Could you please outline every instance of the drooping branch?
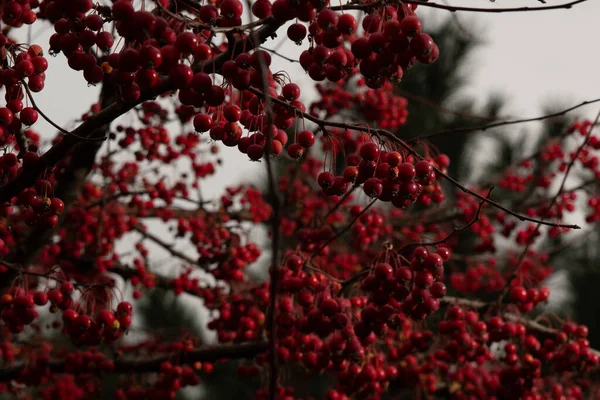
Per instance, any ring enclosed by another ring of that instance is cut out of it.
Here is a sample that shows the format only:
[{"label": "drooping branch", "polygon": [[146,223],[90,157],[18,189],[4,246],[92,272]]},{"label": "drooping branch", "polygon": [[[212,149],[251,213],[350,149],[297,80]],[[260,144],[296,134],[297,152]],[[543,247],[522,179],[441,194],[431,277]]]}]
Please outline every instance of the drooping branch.
[{"label": "drooping branch", "polygon": [[[292,106],[288,103],[280,99],[269,96],[274,103],[293,109],[296,114],[322,127],[328,126],[333,127],[364,132],[387,139],[389,141],[397,144],[418,160],[424,159],[414,148],[404,141],[398,138],[393,132],[379,128],[373,129],[366,125],[353,124],[342,122],[324,120],[302,111]],[[444,172],[433,166],[432,167],[438,176],[448,181],[462,191],[503,211],[515,217],[521,221],[526,221],[538,223],[548,226],[573,229],[581,229],[577,224],[570,224],[554,223],[533,218],[527,216],[513,211],[492,200],[485,197],[469,189]],[[255,94],[265,98],[265,94],[255,88],[248,89]]]}]

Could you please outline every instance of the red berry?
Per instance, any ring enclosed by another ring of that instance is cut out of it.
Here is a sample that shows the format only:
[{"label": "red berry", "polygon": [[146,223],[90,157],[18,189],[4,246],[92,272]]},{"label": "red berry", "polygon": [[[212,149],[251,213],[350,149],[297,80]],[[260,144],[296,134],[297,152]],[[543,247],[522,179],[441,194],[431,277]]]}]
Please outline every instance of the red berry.
[{"label": "red berry", "polygon": [[29,126],[29,125],[33,125],[38,119],[38,113],[34,108],[30,107],[26,107],[21,110],[21,111],[19,115],[20,118],[22,123]]},{"label": "red berry", "polygon": [[375,266],[374,273],[377,278],[382,281],[390,279],[393,275],[394,271],[392,266],[390,264],[386,263],[380,263]]},{"label": "red berry", "polygon": [[527,299],[527,290],[524,288],[520,286],[513,286],[510,291],[510,296],[515,302],[520,303],[524,303]]},{"label": "red berry", "polygon": [[383,191],[383,186],[381,182],[378,178],[370,178],[365,181],[363,185],[363,189],[366,195],[372,198],[380,197]]},{"label": "red berry", "polygon": [[405,35],[409,37],[413,37],[420,33],[421,33],[421,23],[419,19],[416,15],[411,15],[402,19],[400,23],[400,28]]},{"label": "red berry", "polygon": [[378,158],[380,150],[379,149],[378,145],[372,142],[368,142],[364,144],[363,144],[360,149],[360,156],[364,159],[368,161],[374,161]]},{"label": "red berry", "polygon": [[133,309],[131,303],[124,301],[125,302],[120,302],[117,306],[117,313],[120,315],[131,315]]},{"label": "red berry", "polygon": [[304,148],[309,148],[314,145],[315,139],[314,134],[310,131],[305,130],[298,133],[297,138],[297,142]]},{"label": "red berry", "polygon": [[441,282],[434,282],[429,289],[430,292],[433,297],[437,298],[441,298],[445,296],[447,292],[447,289],[445,284]]},{"label": "red berry", "polygon": [[197,132],[201,132],[201,133],[209,131],[213,125],[213,122],[211,117],[207,114],[197,114],[194,118],[193,122],[194,128]]}]

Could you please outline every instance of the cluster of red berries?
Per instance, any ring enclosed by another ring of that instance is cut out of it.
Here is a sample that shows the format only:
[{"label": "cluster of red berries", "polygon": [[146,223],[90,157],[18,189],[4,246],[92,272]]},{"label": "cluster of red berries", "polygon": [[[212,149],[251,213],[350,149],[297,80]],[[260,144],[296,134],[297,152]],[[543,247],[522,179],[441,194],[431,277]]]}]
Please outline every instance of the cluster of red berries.
[{"label": "cluster of red berries", "polygon": [[22,26],[23,24],[27,25],[31,25],[37,20],[37,16],[34,10],[40,6],[39,0],[10,0],[3,3],[1,11],[2,13],[2,22],[9,26],[18,27]]},{"label": "cluster of red berries", "polygon": [[[407,106],[408,103],[406,99],[397,95],[391,90],[377,90],[369,89],[355,93],[346,91],[343,87],[336,85],[326,85],[320,83],[316,85],[320,98],[312,103],[309,109],[312,115],[337,115],[342,112],[358,110],[366,120],[371,122],[382,128],[393,130],[405,124],[408,115]],[[389,82],[384,87],[391,86]]]},{"label": "cluster of red berries", "polygon": [[[39,112],[32,107],[25,107],[23,103],[25,95],[22,85],[26,84],[31,92],[39,92],[44,88],[45,74],[49,64],[43,55],[42,47],[34,44],[25,48],[9,42],[5,35],[0,34],[0,48],[4,54],[5,66],[0,72],[0,84],[4,87],[6,106],[0,108],[0,132],[2,137],[12,135],[19,134],[23,127],[33,125],[39,118]],[[25,151],[29,149],[21,149]]]},{"label": "cluster of red berries", "polygon": [[[238,88],[241,92],[239,106],[231,103],[215,109],[212,114],[203,113],[197,114],[194,118],[193,123],[197,132],[209,132],[211,139],[222,142],[225,146],[232,147],[236,146],[241,153],[248,155],[251,160],[255,161],[259,160],[266,154],[278,156],[288,142],[288,136],[284,130],[291,127],[296,118],[294,108],[304,110],[304,105],[297,100],[300,95],[300,89],[296,84],[290,83],[281,86],[281,100],[290,102],[291,107],[273,106],[275,116],[271,125],[268,120],[264,101],[253,93],[246,90],[250,84],[263,88],[262,82],[256,79],[263,79],[259,73],[261,60],[265,60],[265,63],[270,64],[270,56],[265,52],[260,50],[250,55],[244,53],[238,56],[235,61],[227,61],[224,66],[224,77],[236,87],[234,79],[247,71],[249,81],[247,85]],[[251,134],[243,137],[243,128],[247,129]],[[277,92],[273,89],[268,95],[278,97]],[[270,148],[265,148],[268,136],[270,140]],[[227,73],[225,68],[237,69],[233,72]],[[225,99],[223,94],[223,98],[218,105],[222,104]],[[269,76],[270,82],[273,82],[273,77]]]},{"label": "cluster of red berries", "polygon": [[117,388],[114,394],[114,398],[119,400],[144,399],[150,399],[154,400],[165,399],[172,399],[176,397],[178,391],[183,388],[189,386],[197,386],[200,382],[200,378],[198,377],[196,369],[205,370],[201,367],[195,368],[185,365],[182,366],[174,365],[170,362],[163,362],[160,366],[160,373],[157,379],[149,385],[136,385],[126,388]]},{"label": "cluster of red berries", "polygon": [[[396,129],[407,122],[407,101],[390,90],[417,61],[428,65],[437,59],[439,50],[414,13],[416,7],[399,4],[360,4],[367,14],[360,24],[354,16],[321,0],[256,0],[250,9],[260,20],[251,26],[262,32],[288,24],[287,37],[300,44],[308,37],[310,44],[298,60],[313,81],[330,81],[316,86],[320,96],[306,115],[300,87],[284,73],[273,73],[270,53],[241,27],[243,8],[241,0],[221,0],[196,6],[165,0],[151,4],[117,0],[106,6],[87,0],[7,0],[0,5],[3,23],[16,27],[33,22],[37,14],[54,24],[49,53],[64,53],[69,67],[80,72],[90,84],[106,82],[118,97],[116,110],[154,95],[162,99],[141,103],[135,123],[108,129],[108,138],[133,157],[121,161],[104,155],[92,166],[107,184],[84,183],[79,198],[70,205],[60,228],[31,264],[23,267],[23,287],[9,289],[0,299],[2,327],[9,336],[31,328],[33,341],[39,333],[37,307],[48,305],[51,313],[61,312],[62,322],[52,323],[77,345],[90,346],[116,342],[131,326],[132,306],[126,301],[110,307],[114,282],[105,272],[119,274],[133,286],[133,299],[155,286],[198,297],[212,314],[208,328],[215,331],[218,342],[235,344],[263,340],[272,300],[276,332],[275,355],[282,367],[297,364],[309,372],[335,375],[338,381],[328,388],[325,399],[381,398],[391,385],[415,388],[428,397],[446,392],[454,399],[499,398],[583,397],[578,375],[599,366],[598,355],[588,347],[587,328],[566,322],[558,332],[509,312],[510,308],[524,314],[548,299],[548,289],[540,284],[552,273],[546,256],[530,251],[522,258],[510,253],[503,270],[494,254],[499,233],[524,246],[543,234],[532,225],[522,226],[502,212],[493,219],[473,196],[459,193],[452,205],[435,207],[446,199],[437,175],[446,171],[451,160],[425,144],[422,157],[352,129],[321,124],[318,130],[295,126],[302,115],[309,120],[358,113],[377,128]],[[262,254],[238,222],[266,223],[274,212],[260,190],[246,186],[230,188],[210,207],[190,199],[199,179],[213,175],[219,163],[217,142],[236,148],[253,161],[286,153],[293,160],[277,183],[286,200],[279,228],[287,248],[283,264],[278,266],[279,291],[273,300],[268,282],[250,283],[247,270]],[[18,156],[9,152],[0,157],[0,181],[4,184],[38,162],[36,133],[22,128],[38,120],[36,108],[23,106],[26,93],[43,90],[47,63],[39,45],[21,46],[0,34],[1,79],[7,105],[0,108],[0,143],[21,146],[23,135],[31,145]],[[48,345],[27,350],[3,341],[0,352],[5,362],[20,357],[26,367],[16,380],[26,386],[0,385],[0,392],[38,387],[42,398],[91,397],[99,388],[97,374],[114,372],[118,362],[93,349],[66,354]],[[68,176],[77,152],[70,153],[0,208],[0,254],[8,260],[34,227],[55,228],[65,206],[53,191]],[[570,154],[560,140],[546,144],[538,156],[547,168],[538,178],[535,158],[525,159],[502,177],[500,187],[513,191],[546,192],[576,156],[575,165],[598,178],[600,140],[592,135],[579,152]],[[181,257],[186,267],[173,279],[153,272],[147,240],[175,253],[174,248],[147,232],[135,245],[131,266],[117,249],[117,240],[142,227],[146,217],[173,223],[170,230],[178,241],[191,243],[198,258]],[[182,387],[199,384],[198,371],[209,375],[215,366],[207,362],[179,366],[150,359],[156,376],[142,385],[127,379],[114,398],[173,398]],[[483,303],[446,297],[446,278],[459,293],[501,292],[511,280],[509,308],[480,312]],[[150,340],[115,348],[121,352],[173,355],[195,350],[196,339],[169,342]],[[559,218],[575,209],[575,193],[562,193],[555,202],[523,203],[524,213],[532,218]],[[469,232],[476,237],[471,256],[456,255],[451,271],[443,273],[461,233],[449,237],[445,223],[429,222],[430,214],[445,221],[469,223]],[[256,377],[268,370],[270,354],[265,352],[238,367],[239,376]],[[298,397],[281,377],[275,396],[285,400]],[[587,121],[571,125],[567,133],[587,136],[592,123]],[[354,202],[364,196],[395,206],[366,208]],[[41,290],[42,277],[61,276],[57,289]],[[442,308],[435,333],[422,320]],[[104,111],[95,103],[80,119],[88,122]],[[598,220],[599,200],[591,198],[588,222]],[[172,119],[182,124],[181,134],[173,134],[167,124]],[[195,210],[173,206],[177,200],[198,203]],[[412,219],[403,210],[415,202],[420,209]],[[178,161],[189,163],[193,172],[180,174]],[[218,43],[215,34],[231,27],[224,43]],[[64,364],[64,374],[53,374],[48,366]],[[327,158],[314,156],[317,138]],[[10,275],[13,267],[0,266],[0,279]],[[547,371],[572,374],[567,382]],[[207,278],[195,276],[192,266],[202,268]],[[268,398],[268,390],[257,390],[256,398]],[[171,94],[177,103],[172,107],[163,104]],[[492,346],[500,341],[502,351],[495,353]],[[426,236],[439,246],[422,244]],[[550,237],[562,231],[552,227]],[[78,301],[74,289],[84,292]]]},{"label": "cluster of red berries", "polygon": [[243,4],[238,0],[225,0],[218,3],[218,7],[210,4],[201,6],[198,11],[198,15],[201,21],[207,24],[225,27],[237,26],[241,24],[241,18],[243,11]]},{"label": "cluster of red berries", "polygon": [[93,345],[106,341],[114,342],[131,324],[131,318],[132,308],[129,302],[120,302],[115,313],[109,310],[102,310],[98,312],[95,321],[87,315],[78,313],[74,308],[75,304],[72,296],[76,287],[70,282],[63,282],[60,287],[46,291],[27,292],[24,288],[15,287],[8,293],[3,294],[0,301],[2,319],[11,332],[15,334],[22,332],[26,325],[30,325],[39,315],[34,306],[42,307],[50,303],[50,312],[55,313],[61,310],[65,333],[71,337],[74,343]]},{"label": "cluster of red berries", "polygon": [[352,245],[358,248],[368,248],[372,243],[376,243],[380,237],[391,234],[391,226],[384,224],[385,216],[380,210],[369,210],[369,212],[364,213],[364,208],[358,205],[355,205],[350,208],[350,215],[358,219],[352,228],[353,236],[351,240]]},{"label": "cluster of red berries", "polygon": [[317,179],[319,185],[328,196],[340,196],[346,193],[351,184],[358,185],[362,184],[365,194],[371,198],[377,198],[382,201],[391,203],[398,208],[405,208],[412,203],[420,196],[424,186],[434,185],[436,176],[433,166],[427,161],[420,161],[415,164],[405,162],[401,154],[395,151],[391,152],[381,151],[378,145],[373,142],[367,142],[361,146],[358,154],[354,154],[347,157],[347,166],[339,177],[327,171],[320,173]]},{"label": "cluster of red berries", "polygon": [[116,340],[131,326],[132,320],[132,305],[128,302],[122,302],[118,304],[115,312],[107,309],[100,310],[97,314],[95,319],[88,315],[82,313],[78,313],[75,309],[71,308],[64,310],[62,314],[65,333],[70,336],[73,342],[80,345],[98,345],[104,342],[112,342]]},{"label": "cluster of red berries", "polygon": [[4,293],[0,299],[1,316],[2,320],[10,331],[15,334],[23,331],[25,326],[30,324],[40,315],[34,307],[38,303],[44,303],[39,305],[45,305],[48,301],[44,293],[34,295],[25,293],[26,290],[14,288],[11,293]]},{"label": "cluster of red berries", "polygon": [[[67,223],[57,230],[57,234],[61,239],[59,253],[55,255],[59,257],[67,257],[78,259],[86,254],[95,256],[105,256],[111,254],[114,249],[114,241],[130,231],[137,221],[134,217],[128,215],[124,206],[120,204],[113,203],[107,206],[105,210],[91,209],[87,210],[83,207],[74,207],[70,209]],[[103,240],[99,241],[97,239],[98,230],[103,226]]]},{"label": "cluster of red berries", "polygon": [[209,309],[218,310],[218,316],[208,323],[208,328],[216,331],[218,337],[220,342],[241,342],[255,340],[258,338],[265,322],[265,315],[264,310],[268,303],[268,285],[262,285],[246,293],[236,293],[220,297],[225,301],[220,301],[212,305],[209,298]]},{"label": "cluster of red berries", "polygon": [[424,247],[418,247],[414,250],[410,265],[399,265],[396,269],[389,263],[378,263],[362,282],[361,286],[363,290],[370,294],[370,300],[379,307],[385,306],[392,298],[398,302],[402,302],[401,309],[405,313],[418,321],[440,308],[439,299],[446,295],[446,286],[439,279],[443,277],[443,263],[449,259],[450,253],[449,249],[441,247],[435,252],[431,252]]},{"label": "cluster of red berries", "polygon": [[38,179],[35,184],[34,188],[27,189],[22,192],[17,199],[16,204],[19,208],[21,217],[27,226],[38,226],[45,229],[51,229],[57,226],[60,214],[64,211],[65,206],[62,200],[53,196],[54,186],[51,181],[43,179]]},{"label": "cluster of red berries", "polygon": [[[298,17],[301,21],[311,22],[308,31],[302,23],[294,23],[287,29],[288,37],[293,41],[299,43],[310,33],[312,46],[301,54],[299,60],[302,66],[314,81],[322,81],[326,79],[334,83],[352,76],[356,66],[364,77],[366,85],[373,89],[379,89],[388,81],[401,81],[404,72],[418,61],[425,64],[431,64],[438,58],[439,50],[429,35],[421,32],[421,22],[410,8],[403,5],[388,5],[376,7],[362,20],[363,36],[356,36],[358,23],[353,15],[348,13],[339,14],[331,8],[324,8],[316,12],[301,2],[297,8],[306,12]],[[351,50],[344,47],[345,41],[351,42]]]}]

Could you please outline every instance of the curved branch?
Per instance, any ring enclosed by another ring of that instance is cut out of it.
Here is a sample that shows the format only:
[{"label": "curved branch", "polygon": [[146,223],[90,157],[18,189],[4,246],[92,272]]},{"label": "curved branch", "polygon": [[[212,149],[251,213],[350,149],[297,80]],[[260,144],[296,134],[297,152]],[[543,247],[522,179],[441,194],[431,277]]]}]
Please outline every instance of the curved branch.
[{"label": "curved branch", "polygon": [[[407,248],[413,246],[433,246],[447,242],[453,235],[457,233],[465,230],[469,228],[474,224],[480,220],[480,217],[483,206],[486,202],[482,200],[479,204],[476,214],[469,222],[461,227],[455,227],[443,238],[439,240],[431,242],[418,243],[414,243],[408,244],[399,250],[400,254]],[[489,198],[494,188],[493,185],[489,190],[486,198]]]},{"label": "curved branch", "polygon": [[[364,124],[363,125],[323,120],[292,106],[288,103],[280,99],[269,96],[273,102],[294,110],[296,114],[322,127],[328,126],[358,131],[380,136],[384,137],[388,140],[397,144],[419,160],[425,159],[413,149],[414,148],[396,136],[393,132],[383,129],[374,129]],[[554,223],[536,219],[513,211],[467,188],[450,176],[433,166],[436,175],[448,181],[465,193],[477,198],[513,216],[522,221],[528,221],[548,226],[572,229],[581,229],[577,224],[568,224]],[[247,90],[257,95],[265,97],[264,93],[252,87]]]},{"label": "curved branch", "polygon": [[409,143],[412,143],[444,135],[456,133],[469,133],[477,131],[484,131],[493,128],[524,123],[541,121],[564,115],[579,108],[599,102],[600,102],[600,98],[588,100],[573,106],[554,113],[543,115],[542,116],[519,119],[495,122],[493,123],[471,127],[462,127],[445,130],[440,131],[421,136],[408,140]]}]

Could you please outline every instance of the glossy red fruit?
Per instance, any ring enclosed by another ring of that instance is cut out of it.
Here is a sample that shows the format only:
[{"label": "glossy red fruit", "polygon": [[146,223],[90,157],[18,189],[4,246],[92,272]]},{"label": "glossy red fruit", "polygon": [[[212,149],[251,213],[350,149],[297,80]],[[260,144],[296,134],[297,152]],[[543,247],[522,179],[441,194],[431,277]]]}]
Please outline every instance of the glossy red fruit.
[{"label": "glossy red fruit", "polygon": [[416,15],[411,15],[402,19],[400,23],[400,28],[404,34],[408,37],[413,37],[421,33],[422,28],[421,23],[419,19]]},{"label": "glossy red fruit", "polygon": [[304,148],[309,148],[314,145],[315,141],[315,137],[313,133],[313,132],[305,130],[300,132],[299,132],[297,136],[297,143],[301,145]]},{"label": "glossy red fruit", "polygon": [[264,152],[264,146],[257,144],[253,144],[249,146],[248,145],[247,153],[249,157],[252,161],[256,161],[260,160],[263,156]]},{"label": "glossy red fruit", "polygon": [[33,125],[38,119],[39,115],[37,111],[33,108],[31,107],[26,107],[21,110],[21,111],[19,115],[21,122],[26,125]]},{"label": "glossy red fruit", "polygon": [[192,71],[191,67],[185,64],[179,64],[170,69],[169,73],[169,77],[171,81],[176,88],[183,89],[187,87],[191,83],[194,76],[193,69]]},{"label": "glossy red fruit", "polygon": [[194,53],[197,49],[199,45],[198,39],[194,33],[187,31],[179,34],[176,39],[175,46],[182,54],[187,55]]},{"label": "glossy red fruit", "polygon": [[377,159],[379,155],[380,150],[378,145],[372,142],[368,142],[364,144],[363,144],[360,149],[360,156],[364,159],[368,161],[373,161]]},{"label": "glossy red fruit", "polygon": [[386,263],[379,263],[375,266],[374,271],[374,273],[377,279],[382,280],[387,280],[391,278],[393,276],[394,272],[393,268],[390,264]]},{"label": "glossy red fruit", "polygon": [[300,23],[296,23],[291,25],[290,25],[287,30],[287,35],[289,39],[298,44],[302,44],[300,43],[306,38],[307,34],[307,30],[305,25]]},{"label": "glossy red fruit", "polygon": [[209,114],[198,114],[194,117],[193,122],[194,128],[197,132],[201,132],[201,133],[209,131],[213,125],[213,121]]},{"label": "glossy red fruit", "polygon": [[305,148],[298,143],[293,143],[287,148],[287,152],[290,158],[297,160],[304,154]]},{"label": "glossy red fruit", "polygon": [[353,34],[356,30],[358,25],[355,17],[349,13],[345,13],[339,16],[337,27],[341,34],[349,35]]},{"label": "glossy red fruit", "polygon": [[126,301],[122,301],[124,302],[120,302],[117,306],[117,313],[120,315],[131,315],[133,310],[132,304]]},{"label": "glossy red fruit", "polygon": [[379,178],[370,178],[365,181],[363,185],[363,189],[366,195],[372,198],[374,198],[378,197],[382,194],[383,190],[383,186]]},{"label": "glossy red fruit", "polygon": [[527,290],[524,288],[520,286],[513,286],[510,290],[510,296],[515,302],[519,303],[523,303],[527,300],[528,294]]}]

